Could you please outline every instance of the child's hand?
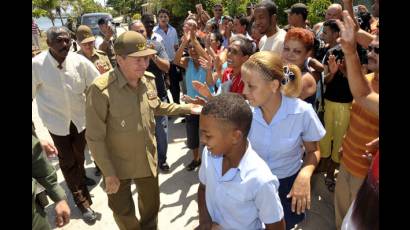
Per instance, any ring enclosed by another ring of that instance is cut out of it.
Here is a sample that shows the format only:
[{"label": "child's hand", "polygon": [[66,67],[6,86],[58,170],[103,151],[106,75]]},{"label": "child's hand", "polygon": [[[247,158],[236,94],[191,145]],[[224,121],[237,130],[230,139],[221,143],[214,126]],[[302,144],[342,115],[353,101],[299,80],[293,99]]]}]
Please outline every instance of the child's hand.
[{"label": "child's hand", "polygon": [[198,93],[205,97],[209,97],[212,96],[212,95],[206,83],[202,83],[198,81],[194,80],[193,82],[192,80],[192,84],[196,91],[198,91]]}]

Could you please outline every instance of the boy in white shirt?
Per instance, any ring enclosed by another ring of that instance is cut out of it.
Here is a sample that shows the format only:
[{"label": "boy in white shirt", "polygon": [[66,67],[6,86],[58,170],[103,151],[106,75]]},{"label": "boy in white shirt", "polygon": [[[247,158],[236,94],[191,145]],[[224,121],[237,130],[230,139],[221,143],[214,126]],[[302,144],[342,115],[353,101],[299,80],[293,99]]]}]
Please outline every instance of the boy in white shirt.
[{"label": "boy in white shirt", "polygon": [[252,148],[247,138],[252,120],[252,113],[248,104],[239,94],[231,93],[226,93],[211,98],[202,110],[200,118],[200,130],[202,143],[206,145],[203,152],[202,161],[199,173],[200,184],[198,190],[199,222],[199,229],[262,229],[264,225],[266,229],[284,230],[285,226],[283,210],[278,193],[279,183],[277,177],[273,175],[267,165]]}]

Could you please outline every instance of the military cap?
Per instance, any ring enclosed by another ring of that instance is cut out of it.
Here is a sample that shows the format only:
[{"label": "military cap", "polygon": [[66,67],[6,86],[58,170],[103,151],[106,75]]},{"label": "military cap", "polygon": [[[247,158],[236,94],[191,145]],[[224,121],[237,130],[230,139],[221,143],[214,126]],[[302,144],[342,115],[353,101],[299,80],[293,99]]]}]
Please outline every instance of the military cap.
[{"label": "military cap", "polygon": [[114,50],[117,55],[124,55],[136,57],[141,57],[155,54],[158,52],[156,50],[148,48],[146,40],[144,36],[137,32],[133,31],[128,31],[123,33],[116,39],[116,40],[114,44]]},{"label": "military cap", "polygon": [[95,41],[95,38],[90,27],[89,27],[85,25],[80,25],[77,30],[76,36],[78,41],[82,44],[87,43],[93,41]]}]

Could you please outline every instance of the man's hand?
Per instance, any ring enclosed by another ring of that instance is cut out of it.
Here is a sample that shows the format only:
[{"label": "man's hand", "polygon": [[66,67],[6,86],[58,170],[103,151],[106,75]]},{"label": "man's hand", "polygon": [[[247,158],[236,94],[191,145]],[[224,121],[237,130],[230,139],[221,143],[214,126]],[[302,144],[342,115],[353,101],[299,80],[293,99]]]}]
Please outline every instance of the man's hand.
[{"label": "man's hand", "polygon": [[377,137],[377,138],[366,144],[366,151],[362,156],[371,162],[373,159],[373,153],[375,153],[379,148],[379,137]]},{"label": "man's hand", "polygon": [[96,63],[96,67],[100,74],[102,74],[108,71],[109,70],[107,66],[102,63],[101,61],[97,61]]},{"label": "man's hand", "polygon": [[356,37],[355,24],[353,20],[350,16],[348,12],[345,10],[343,12],[343,23],[339,20],[336,21],[336,22],[340,29],[340,36],[337,40],[337,42],[341,44],[342,49],[345,55],[352,54],[356,53]]},{"label": "man's hand", "polygon": [[336,73],[339,69],[340,64],[340,60],[337,60],[336,62],[336,57],[332,54],[330,55],[329,56],[328,63],[329,71],[332,76],[336,74]]},{"label": "man's hand", "polygon": [[70,210],[69,205],[68,205],[66,200],[62,200],[57,203],[56,204],[55,208],[56,214],[56,219],[55,219],[57,228],[58,227],[62,227],[70,222]]},{"label": "man's hand", "polygon": [[206,104],[208,102],[205,99],[198,96],[195,97],[195,99],[187,95],[183,95],[181,99],[183,101],[187,103],[195,104],[199,105],[203,105],[202,106]]},{"label": "man's hand", "polygon": [[115,176],[108,176],[106,177],[105,178],[105,182],[106,186],[105,190],[107,194],[114,194],[118,191],[120,184],[120,180]]},{"label": "man's hand", "polygon": [[42,148],[45,152],[48,158],[49,157],[56,157],[54,156],[58,155],[58,151],[56,147],[53,144],[46,140],[40,140],[40,144]]},{"label": "man's hand", "polygon": [[191,112],[190,113],[194,115],[200,115],[203,107],[202,105],[194,104],[190,104],[191,108]]}]

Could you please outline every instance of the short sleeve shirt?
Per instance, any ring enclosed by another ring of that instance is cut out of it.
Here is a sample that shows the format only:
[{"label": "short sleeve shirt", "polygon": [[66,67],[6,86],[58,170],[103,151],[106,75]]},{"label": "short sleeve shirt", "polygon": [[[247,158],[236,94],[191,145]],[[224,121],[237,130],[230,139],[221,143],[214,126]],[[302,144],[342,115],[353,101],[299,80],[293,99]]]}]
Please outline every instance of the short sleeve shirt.
[{"label": "short sleeve shirt", "polygon": [[199,179],[206,187],[206,207],[213,221],[217,223],[224,229],[262,229],[262,223],[270,224],[280,221],[283,217],[283,210],[278,193],[279,180],[271,173],[269,168],[266,164],[255,152],[250,143],[237,168],[231,168],[222,176],[222,165],[223,157],[217,157],[205,147],[202,156],[202,163],[199,172]]},{"label": "short sleeve shirt", "polygon": [[262,112],[259,107],[255,107],[251,108],[253,112],[253,118],[250,132],[248,136],[253,148],[268,165],[274,175],[281,179],[292,176],[298,172],[302,165],[302,159],[304,151],[303,146],[303,141],[309,142],[318,141],[325,135],[325,130],[311,104],[305,102],[297,98],[292,98],[282,95],[282,102],[279,109],[269,124],[264,120]]}]

